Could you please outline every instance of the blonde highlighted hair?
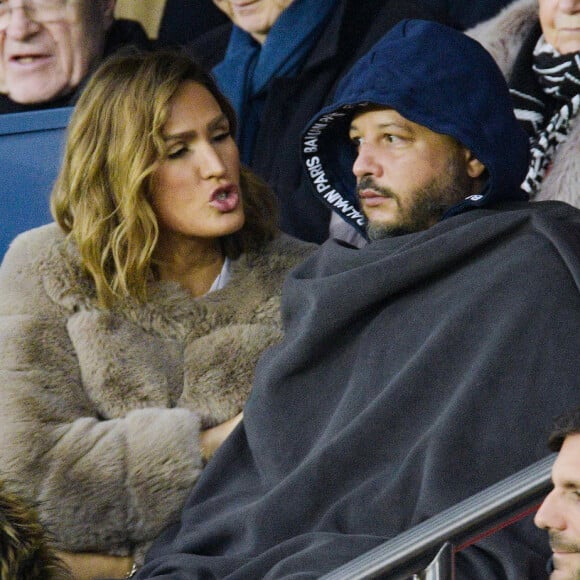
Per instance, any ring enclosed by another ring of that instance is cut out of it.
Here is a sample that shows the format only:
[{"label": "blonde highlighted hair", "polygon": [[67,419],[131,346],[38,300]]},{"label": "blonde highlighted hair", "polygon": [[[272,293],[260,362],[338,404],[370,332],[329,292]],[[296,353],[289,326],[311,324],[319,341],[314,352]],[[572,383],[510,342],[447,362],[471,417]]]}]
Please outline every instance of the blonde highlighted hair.
[{"label": "blonde highlighted hair", "polygon": [[[159,234],[157,219],[149,201],[153,175],[163,158],[166,146],[162,137],[162,129],[169,116],[170,100],[184,81],[194,81],[205,87],[213,96],[228,119],[231,130],[235,133],[236,123],[234,111],[211,77],[186,55],[178,51],[140,52],[133,50],[114,54],[99,67],[86,86],[77,104],[70,121],[62,166],[51,196],[51,208],[54,219],[77,245],[83,267],[95,282],[98,301],[103,307],[110,307],[117,301],[129,298],[146,302],[148,284],[153,275],[152,261]],[[221,239],[224,254],[232,259],[273,239],[276,234],[277,211],[274,195],[266,185],[246,168],[242,168],[240,180],[244,203],[245,223],[241,230]]]}]

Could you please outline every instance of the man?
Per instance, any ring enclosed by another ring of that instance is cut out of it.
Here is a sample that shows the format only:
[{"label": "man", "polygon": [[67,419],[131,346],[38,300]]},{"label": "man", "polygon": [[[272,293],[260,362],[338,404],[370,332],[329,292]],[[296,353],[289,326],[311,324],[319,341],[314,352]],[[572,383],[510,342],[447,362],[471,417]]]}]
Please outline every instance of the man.
[{"label": "man", "polygon": [[[303,137],[304,162],[317,194],[373,242],[359,250],[331,240],[288,276],[282,300],[285,340],[262,356],[243,421],[210,462],[185,507],[180,524],[172,528],[154,545],[138,578],[316,578],[544,456],[540,425],[578,395],[578,329],[580,322],[580,212],[562,203],[528,204],[519,186],[528,164],[527,140],[514,116],[506,83],[490,56],[473,40],[444,26],[422,21],[404,21],[389,32],[350,72],[339,87],[334,102],[310,123]],[[482,541],[457,555],[457,578],[471,580],[545,578],[546,543],[529,518]]]},{"label": "man", "polygon": [[307,241],[321,243],[329,237],[330,211],[311,195],[309,185],[304,178],[300,157],[300,136],[305,124],[319,110],[328,103],[337,83],[359,57],[365,54],[382,35],[403,18],[422,18],[446,21],[445,6],[432,6],[424,0],[367,0],[362,4],[357,0],[255,0],[251,3],[237,0],[214,0],[214,4],[229,17],[233,23],[218,27],[197,39],[188,47],[188,51],[212,71],[221,89],[233,104],[239,119],[236,137],[243,161],[268,182],[278,196],[280,226],[284,232]]},{"label": "man", "polygon": [[76,100],[79,91],[90,73],[104,57],[126,44],[132,44],[146,49],[150,44],[142,27],[135,22],[114,19],[115,0],[7,0],[0,3],[0,86],[0,113],[7,113],[72,105]]},{"label": "man", "polygon": [[580,406],[561,417],[556,423],[555,428],[549,439],[549,445],[552,450],[559,453],[552,470],[553,489],[543,502],[535,517],[535,522],[538,527],[548,531],[553,555],[551,566],[553,570],[551,578],[565,580],[580,580]]}]

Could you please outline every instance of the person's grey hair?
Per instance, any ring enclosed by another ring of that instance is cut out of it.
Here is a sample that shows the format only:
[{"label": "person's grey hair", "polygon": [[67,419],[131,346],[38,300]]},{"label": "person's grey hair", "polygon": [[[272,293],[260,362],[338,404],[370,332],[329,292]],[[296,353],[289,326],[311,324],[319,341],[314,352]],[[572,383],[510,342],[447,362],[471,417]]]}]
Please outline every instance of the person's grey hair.
[{"label": "person's grey hair", "polygon": [[548,441],[548,445],[551,450],[556,452],[560,451],[566,437],[570,435],[580,433],[580,406],[558,417],[554,422],[552,433],[550,435]]}]

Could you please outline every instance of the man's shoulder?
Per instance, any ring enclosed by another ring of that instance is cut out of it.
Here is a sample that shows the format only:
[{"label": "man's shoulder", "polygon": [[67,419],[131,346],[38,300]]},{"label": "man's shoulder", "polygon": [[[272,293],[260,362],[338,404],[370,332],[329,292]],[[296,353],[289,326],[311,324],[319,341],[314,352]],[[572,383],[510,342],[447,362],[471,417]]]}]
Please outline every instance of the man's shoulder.
[{"label": "man's shoulder", "polygon": [[[504,219],[512,219],[516,221],[524,219],[529,220],[539,220],[556,224],[567,224],[566,228],[575,228],[580,227],[580,209],[577,208],[565,202],[554,200],[545,200],[547,201],[525,202],[512,202],[498,203],[487,209],[482,210],[482,217],[495,216]],[[473,215],[475,220],[479,217],[477,213]]]}]

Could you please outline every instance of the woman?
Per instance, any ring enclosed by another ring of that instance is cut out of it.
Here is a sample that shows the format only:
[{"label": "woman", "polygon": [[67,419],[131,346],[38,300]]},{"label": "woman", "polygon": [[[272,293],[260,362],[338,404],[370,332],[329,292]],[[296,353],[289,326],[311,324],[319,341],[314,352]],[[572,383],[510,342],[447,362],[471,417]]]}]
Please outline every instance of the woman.
[{"label": "woman", "polygon": [[530,136],[531,163],[523,187],[533,200],[561,200],[580,208],[580,191],[577,184],[580,167],[580,158],[577,153],[580,146],[580,125],[577,120],[580,106],[580,0],[516,0],[494,18],[470,30],[468,34],[480,42],[493,56],[507,78],[513,98],[516,115]]},{"label": "woman", "polygon": [[18,483],[18,492],[39,503],[41,519],[64,551],[110,553],[140,560],[144,545],[177,517],[181,506],[206,461],[235,426],[251,386],[254,367],[261,351],[280,339],[279,294],[284,274],[311,252],[314,246],[277,234],[274,206],[269,190],[241,165],[232,134],[235,129],[234,112],[209,77],[184,55],[159,53],[116,56],[102,65],[86,87],[71,120],[62,168],[52,195],[52,211],[57,223],[21,234],[9,250],[0,269],[0,460],[5,476]]},{"label": "woman", "polygon": [[187,48],[189,52],[199,58],[206,68],[211,68],[219,86],[232,103],[241,122],[237,134],[242,160],[268,182],[279,198],[281,230],[302,239],[321,244],[329,235],[330,211],[314,196],[304,176],[300,159],[300,136],[308,121],[327,102],[337,82],[356,60],[361,56],[388,30],[401,19],[417,17],[436,19],[444,18],[439,8],[432,8],[423,0],[365,0],[363,8],[359,0],[256,0],[250,3],[227,0],[214,0],[214,4],[230,18],[233,24],[219,27],[199,38]]}]

